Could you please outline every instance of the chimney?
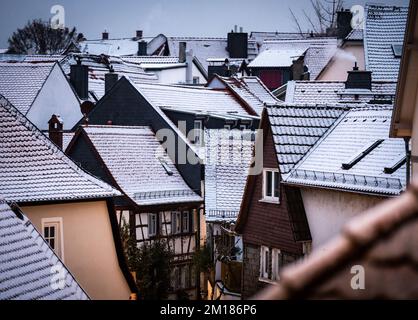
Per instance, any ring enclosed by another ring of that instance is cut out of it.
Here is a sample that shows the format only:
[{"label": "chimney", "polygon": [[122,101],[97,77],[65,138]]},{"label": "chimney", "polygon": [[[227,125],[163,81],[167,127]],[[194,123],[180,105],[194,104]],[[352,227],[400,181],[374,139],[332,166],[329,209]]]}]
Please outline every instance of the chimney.
[{"label": "chimney", "polygon": [[371,90],[371,81],[372,83],[371,71],[359,70],[359,69],[356,62],[354,66],[352,71],[348,71],[348,75],[347,80],[345,84],[345,88],[348,89],[367,89]]},{"label": "chimney", "polygon": [[[229,53],[229,57],[232,58],[241,58],[245,59],[248,58],[248,34],[243,32],[237,32],[237,26],[234,27],[235,31],[236,32],[232,32],[228,33],[227,46],[227,50]],[[241,26],[240,31],[242,31],[242,27]]]},{"label": "chimney", "polygon": [[186,51],[187,43],[185,42],[179,42],[179,63],[185,63],[186,61]]},{"label": "chimney", "polygon": [[105,30],[102,34],[102,40],[108,40],[109,38],[109,33]]},{"label": "chimney", "polygon": [[137,40],[142,39],[143,35],[143,31],[141,30],[136,30],[136,38]]},{"label": "chimney", "polygon": [[302,57],[295,60],[293,60],[293,63],[291,67],[291,72],[292,80],[301,80],[303,79],[304,71],[304,60]]},{"label": "chimney", "polygon": [[342,9],[341,10],[337,12],[337,38],[340,39],[345,39],[348,34],[352,31],[351,23],[352,19],[352,13],[350,10],[346,9],[346,10]]},{"label": "chimney", "polygon": [[56,146],[62,150],[63,144],[63,122],[60,117],[60,116],[54,114],[48,122],[49,126],[49,132],[48,130],[50,140],[55,143]]},{"label": "chimney", "polygon": [[118,79],[118,74],[114,72],[113,67],[110,67],[110,68],[109,72],[105,74],[105,93],[109,92],[112,87],[117,83]]},{"label": "chimney", "polygon": [[190,50],[186,52],[186,65],[187,63],[186,71],[186,83],[188,84],[192,84],[193,82],[193,71],[192,73],[193,67],[193,52],[194,51]]},{"label": "chimney", "polygon": [[141,41],[139,42],[138,43],[138,50],[137,55],[140,56],[146,56],[147,54],[147,42],[145,41]]},{"label": "chimney", "polygon": [[80,99],[84,100],[88,99],[88,67],[81,64],[81,62],[80,58],[75,58],[77,59],[77,63],[75,65],[71,65],[70,70],[70,82],[75,90]]}]

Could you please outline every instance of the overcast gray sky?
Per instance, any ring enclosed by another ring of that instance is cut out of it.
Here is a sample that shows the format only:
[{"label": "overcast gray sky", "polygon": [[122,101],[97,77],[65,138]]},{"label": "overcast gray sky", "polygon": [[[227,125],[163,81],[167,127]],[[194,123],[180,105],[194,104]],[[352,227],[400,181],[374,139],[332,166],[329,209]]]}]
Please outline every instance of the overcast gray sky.
[{"label": "overcast gray sky", "polygon": [[[89,39],[96,39],[100,37],[103,30],[107,29],[112,37],[132,37],[136,30],[144,30],[144,36],[151,36],[161,33],[173,36],[224,36],[236,24],[243,27],[245,31],[296,31],[295,27],[289,12],[289,8],[302,16],[303,8],[312,15],[310,0],[153,0],[121,0],[115,1],[87,0],[1,0],[0,9],[0,48],[6,48],[9,36],[19,27],[24,26],[27,21],[37,18],[47,20],[51,17],[50,10],[53,5],[60,4],[65,8],[65,20],[66,26],[74,26]],[[408,5],[409,0],[379,0],[372,3],[400,5]],[[344,4],[347,9],[355,4],[364,5],[366,1],[354,0],[345,0]],[[307,23],[302,28],[309,29]]]}]

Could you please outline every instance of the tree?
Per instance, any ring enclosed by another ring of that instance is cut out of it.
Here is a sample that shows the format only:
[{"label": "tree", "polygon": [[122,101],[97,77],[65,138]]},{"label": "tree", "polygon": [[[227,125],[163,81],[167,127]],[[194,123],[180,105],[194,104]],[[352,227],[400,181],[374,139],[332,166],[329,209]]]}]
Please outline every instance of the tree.
[{"label": "tree", "polygon": [[8,53],[19,54],[59,54],[73,41],[78,40],[77,35],[76,28],[68,29],[69,28],[59,29],[55,29],[51,27],[50,23],[40,20],[34,20],[27,23],[25,27],[14,32],[8,40],[9,46]]},{"label": "tree", "polygon": [[[343,6],[343,0],[310,0],[312,10],[314,14],[314,19],[304,10],[302,9],[303,17],[314,33],[319,34],[326,34],[328,29],[335,29],[337,26],[337,12],[341,10]],[[296,16],[294,12],[289,8],[292,17],[298,31],[302,34],[302,19]]]}]

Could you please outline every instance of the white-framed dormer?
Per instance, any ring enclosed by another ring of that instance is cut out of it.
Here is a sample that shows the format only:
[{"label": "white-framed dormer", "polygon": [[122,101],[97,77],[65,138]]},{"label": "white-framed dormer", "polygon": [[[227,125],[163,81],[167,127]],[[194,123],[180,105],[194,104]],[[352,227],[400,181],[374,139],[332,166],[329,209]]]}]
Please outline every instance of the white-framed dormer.
[{"label": "white-framed dormer", "polygon": [[41,219],[42,235],[46,241],[63,262],[65,262],[64,245],[64,238],[63,221],[63,217],[53,217],[51,218],[45,218]]},{"label": "white-framed dormer", "polygon": [[261,246],[260,249],[260,269],[259,280],[262,281],[269,281],[269,257],[270,253],[269,248],[265,246]]},{"label": "white-framed dormer", "polygon": [[262,200],[264,202],[268,202],[278,204],[280,203],[280,184],[279,169],[265,168],[263,170]]}]

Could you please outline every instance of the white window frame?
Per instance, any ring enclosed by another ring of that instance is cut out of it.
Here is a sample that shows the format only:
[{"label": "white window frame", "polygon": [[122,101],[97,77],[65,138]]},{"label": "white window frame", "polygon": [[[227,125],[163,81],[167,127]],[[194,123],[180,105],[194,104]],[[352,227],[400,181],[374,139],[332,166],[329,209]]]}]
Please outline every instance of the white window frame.
[{"label": "white window frame", "polygon": [[[61,217],[53,217],[49,218],[42,218],[41,221],[42,232],[41,233],[44,239],[48,242],[45,238],[45,236],[44,231],[46,226],[56,224],[59,226],[59,231],[55,230],[55,238],[60,237],[59,238],[59,248],[60,252],[57,252],[54,248],[54,252],[59,256],[63,263],[64,261],[65,263],[64,244],[64,237],[63,222],[63,218]],[[57,243],[56,238],[55,240],[55,244]]]},{"label": "white window frame", "polygon": [[231,130],[232,126],[229,124],[225,124],[224,127],[224,129],[229,130]]},{"label": "white window frame", "polygon": [[[183,211],[182,214],[182,232],[185,233],[189,233],[190,231],[190,212],[188,211]],[[186,225],[185,224],[185,220],[187,221]],[[186,228],[184,227],[186,226]]]},{"label": "white window frame", "polygon": [[268,280],[269,278],[269,274],[268,270],[269,264],[268,266],[269,260],[270,259],[266,259],[266,252],[268,256],[269,254],[269,248],[265,246],[261,246],[260,249],[260,270],[259,279],[262,280]]},{"label": "white window frame", "polygon": [[[262,201],[274,203],[278,204],[279,202],[280,204],[280,180],[279,183],[279,193],[277,197],[274,196],[275,177],[275,173],[277,173],[277,179],[280,179],[279,173],[279,169],[264,168],[266,169],[263,169],[263,179],[262,184],[263,182],[262,191]],[[272,172],[272,196],[268,196],[267,193],[267,174],[268,172]]]},{"label": "white window frame", "polygon": [[[156,213],[149,213],[148,216],[148,237],[152,237],[156,236],[158,232],[157,227],[158,229],[158,214]],[[152,221],[152,217],[156,217],[155,218],[155,224],[153,228],[155,230],[152,230],[151,225]]]},{"label": "white window frame", "polygon": [[279,249],[273,249],[272,252],[272,280],[276,281],[280,280],[280,278],[279,274],[281,270],[281,266],[279,263],[279,258],[282,259],[281,254],[281,250]]},{"label": "white window frame", "polygon": [[201,120],[194,120],[194,130],[193,139],[194,139],[193,143],[197,145],[202,146],[203,144],[203,121]]},{"label": "white window frame", "polygon": [[247,130],[247,125],[241,124],[240,127],[241,132],[242,131]]}]

